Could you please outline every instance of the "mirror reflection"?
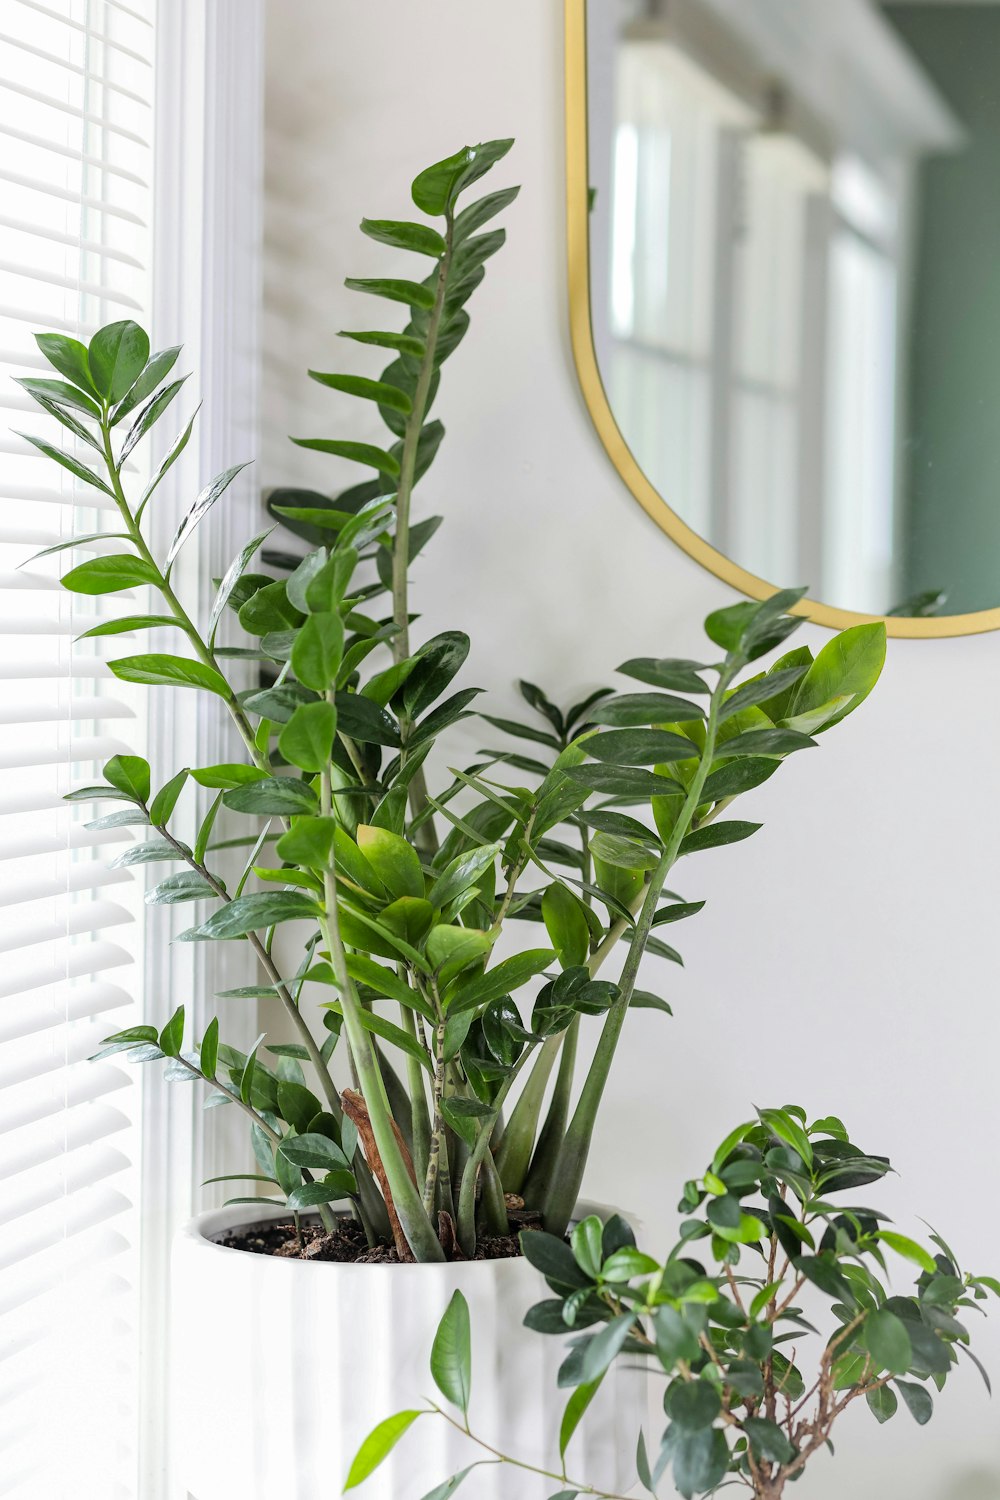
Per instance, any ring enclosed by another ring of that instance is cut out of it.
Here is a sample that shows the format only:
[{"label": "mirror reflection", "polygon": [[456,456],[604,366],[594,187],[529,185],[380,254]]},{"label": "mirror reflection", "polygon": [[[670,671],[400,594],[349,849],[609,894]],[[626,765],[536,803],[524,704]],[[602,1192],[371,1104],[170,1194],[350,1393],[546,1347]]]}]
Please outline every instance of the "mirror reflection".
[{"label": "mirror reflection", "polygon": [[667,506],[727,557],[771,583],[805,582],[824,604],[873,613],[964,614],[1000,604],[1000,3],[877,3],[866,0],[587,0],[591,293],[594,342],[603,383],[622,435]]}]

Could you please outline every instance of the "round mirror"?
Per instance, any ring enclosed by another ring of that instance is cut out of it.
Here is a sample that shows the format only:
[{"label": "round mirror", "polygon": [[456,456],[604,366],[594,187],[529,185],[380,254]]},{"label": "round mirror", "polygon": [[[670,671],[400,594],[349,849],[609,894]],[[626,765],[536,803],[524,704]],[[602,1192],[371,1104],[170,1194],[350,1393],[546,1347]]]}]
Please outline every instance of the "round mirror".
[{"label": "round mirror", "polygon": [[811,617],[838,626],[857,616],[887,616],[894,634],[947,635],[1000,627],[1000,93],[1000,2],[830,0],[567,0],[570,277],[574,346],[584,391],[605,445],[632,490],[657,522],[701,562],[745,592],[761,598],[779,586],[809,584]]}]

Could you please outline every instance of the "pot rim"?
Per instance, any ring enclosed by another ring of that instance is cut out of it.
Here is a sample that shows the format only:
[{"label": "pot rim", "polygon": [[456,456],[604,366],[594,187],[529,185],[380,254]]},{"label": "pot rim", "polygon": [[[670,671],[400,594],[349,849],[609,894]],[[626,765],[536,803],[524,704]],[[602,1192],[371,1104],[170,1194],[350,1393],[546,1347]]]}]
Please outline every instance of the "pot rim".
[{"label": "pot rim", "polygon": [[[249,1205],[235,1205],[206,1210],[194,1216],[177,1230],[174,1241],[175,1249],[185,1247],[205,1253],[239,1257],[241,1261],[274,1268],[294,1268],[298,1271],[356,1273],[407,1273],[412,1276],[434,1272],[453,1274],[479,1268],[498,1274],[512,1275],[531,1264],[522,1255],[488,1260],[435,1263],[410,1263],[388,1262],[378,1263],[336,1262],[261,1255],[221,1244],[216,1237],[234,1230],[268,1225],[289,1216],[287,1208],[266,1205],[263,1201],[257,1212]],[[606,1218],[618,1210],[587,1200],[580,1200],[575,1219],[594,1213]],[[634,1215],[624,1214],[631,1224],[638,1226]]]}]

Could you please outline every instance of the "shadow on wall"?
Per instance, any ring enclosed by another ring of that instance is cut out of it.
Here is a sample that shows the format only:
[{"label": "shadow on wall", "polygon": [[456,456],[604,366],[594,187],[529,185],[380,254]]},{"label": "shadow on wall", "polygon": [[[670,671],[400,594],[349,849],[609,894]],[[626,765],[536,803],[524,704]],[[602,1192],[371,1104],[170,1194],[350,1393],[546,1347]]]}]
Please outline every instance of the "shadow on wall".
[{"label": "shadow on wall", "polygon": [[958,1476],[950,1488],[947,1496],[942,1496],[942,1500],[997,1500],[1000,1495],[1000,1469],[988,1469],[976,1468]]}]

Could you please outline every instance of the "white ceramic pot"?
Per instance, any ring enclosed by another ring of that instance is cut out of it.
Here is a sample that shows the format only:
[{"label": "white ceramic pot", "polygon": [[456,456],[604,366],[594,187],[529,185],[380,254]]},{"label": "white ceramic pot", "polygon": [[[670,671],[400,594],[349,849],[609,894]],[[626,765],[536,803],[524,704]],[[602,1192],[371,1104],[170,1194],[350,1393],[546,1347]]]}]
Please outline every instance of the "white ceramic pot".
[{"label": "white ceramic pot", "polygon": [[[357,1265],[275,1258],[227,1248],[215,1241],[231,1229],[279,1217],[278,1210],[253,1215],[238,1207],[205,1213],[186,1226],[175,1242],[172,1273],[173,1393],[170,1427],[176,1466],[190,1500],[336,1500],[357,1447],[375,1424],[395,1411],[420,1407],[424,1396],[439,1400],[428,1366],[433,1333],[455,1289],[462,1290],[470,1306],[473,1347],[471,1426],[487,1440],[536,1464],[558,1471],[558,1431],[568,1392],[556,1388],[556,1372],[565,1354],[565,1340],[534,1334],[521,1326],[526,1308],[549,1294],[541,1276],[523,1259],[427,1266]],[[571,1445],[567,1464],[569,1476],[624,1493],[633,1479],[636,1439],[645,1415],[647,1376],[634,1368],[609,1375]],[[421,1417],[382,1466],[357,1492],[360,1500],[419,1500],[453,1473],[486,1455],[439,1417]],[[563,1486],[502,1466],[476,1468],[459,1492],[459,1500],[530,1500],[551,1495]]]}]

